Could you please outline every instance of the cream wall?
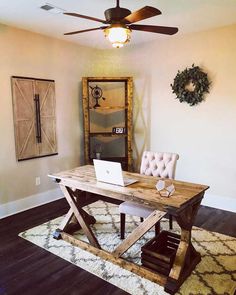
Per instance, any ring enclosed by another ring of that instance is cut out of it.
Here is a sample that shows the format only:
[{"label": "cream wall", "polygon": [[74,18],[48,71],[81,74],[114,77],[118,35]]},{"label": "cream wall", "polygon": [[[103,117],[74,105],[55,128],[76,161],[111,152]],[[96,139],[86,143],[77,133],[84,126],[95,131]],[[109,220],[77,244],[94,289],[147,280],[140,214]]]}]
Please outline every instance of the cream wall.
[{"label": "cream wall", "polygon": [[[181,37],[177,35],[151,43],[134,46],[132,44],[119,50],[95,50],[5,26],[0,26],[0,45],[1,65],[0,70],[1,92],[0,106],[1,110],[0,123],[1,140],[0,157],[0,217],[1,215],[1,204],[5,206],[12,203],[25,200],[22,210],[28,206],[27,202],[40,194],[45,196],[45,201],[50,200],[51,192],[56,186],[46,177],[49,172],[70,168],[82,163],[82,116],[80,100],[81,96],[81,76],[134,76],[134,159],[138,170],[140,157],[144,149],[178,152],[180,157],[177,167],[177,179],[202,183],[210,185],[205,204],[216,207],[236,211],[236,197],[234,152],[236,148],[236,138],[234,134],[236,123],[236,105],[235,92],[236,60],[235,56],[236,48],[236,25]],[[13,75],[55,79],[56,83],[58,156],[49,157],[20,162],[16,162],[12,110],[12,100],[10,78]],[[210,92],[199,106],[191,107],[175,99],[170,87],[177,72],[193,64],[200,66],[207,72],[212,83]],[[41,186],[35,186],[35,176],[41,176]]]},{"label": "cream wall", "polygon": [[[0,54],[1,58],[0,75],[1,92],[0,105],[1,114],[0,119],[0,132],[1,136],[0,153],[0,204],[4,204],[31,196],[41,196],[43,192],[55,189],[56,185],[47,177],[48,173],[70,168],[74,167],[81,163],[82,159],[82,120],[81,111],[79,103],[81,99],[81,76],[90,75],[90,59],[96,51],[67,42],[62,41],[26,31],[13,28],[2,25],[0,27]],[[56,108],[57,126],[58,156],[54,156],[18,162],[16,161],[15,152],[14,132],[12,106],[12,98],[10,78],[12,75],[50,79],[54,79],[56,88]],[[35,177],[41,177],[41,185],[35,187]]]},{"label": "cream wall", "polygon": [[[177,167],[177,179],[210,185],[205,204],[229,210],[236,210],[236,165],[235,161],[236,139],[234,132],[236,125],[236,93],[235,88],[236,66],[236,25],[204,32],[191,34],[180,37],[178,35],[147,44],[134,46],[130,45],[120,51],[100,52],[100,57],[96,66],[97,74],[112,75],[130,75],[134,77],[135,88],[134,105],[134,119],[135,140],[134,151],[139,158],[143,147],[158,151],[170,151],[179,153],[180,157]],[[193,63],[200,66],[207,72],[212,83],[210,93],[206,97],[206,101],[197,106],[192,107],[175,99],[170,86],[178,70],[183,70],[187,67],[191,67]]]},{"label": "cream wall", "polygon": [[[151,134],[151,148],[155,150],[162,150],[175,151],[180,154],[177,178],[210,185],[209,194],[233,198],[236,202],[236,187],[235,183],[236,175],[235,155],[236,147],[236,138],[234,132],[236,125],[236,93],[235,89],[236,67],[236,25],[225,28],[191,35],[164,43],[153,45],[152,50],[158,49],[157,57],[153,60],[152,74],[153,84],[157,84],[156,91],[152,91]],[[200,66],[207,72],[212,83],[209,95],[206,95],[206,101],[197,106],[193,107],[175,100],[169,86],[178,70],[182,70],[193,63]]]}]

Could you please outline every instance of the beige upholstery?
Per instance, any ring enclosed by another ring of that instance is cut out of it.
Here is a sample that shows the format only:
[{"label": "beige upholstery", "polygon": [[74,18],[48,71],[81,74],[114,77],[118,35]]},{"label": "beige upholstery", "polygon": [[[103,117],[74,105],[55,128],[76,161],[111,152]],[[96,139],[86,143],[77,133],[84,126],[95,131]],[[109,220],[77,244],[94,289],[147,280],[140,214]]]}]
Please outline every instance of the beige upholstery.
[{"label": "beige upholstery", "polygon": [[[179,155],[174,153],[164,153],[160,152],[144,151],[142,158],[140,170],[140,174],[165,178],[169,178],[174,179],[175,175],[176,165]],[[148,217],[152,213],[153,209],[150,207],[141,205],[131,202],[123,202],[119,207],[119,211],[121,215],[122,219],[121,226],[121,238],[124,238],[124,230],[125,214],[127,214],[144,218]]]},{"label": "beige upholstery", "polygon": [[140,174],[148,175],[153,176],[174,179],[175,175],[176,163],[179,157],[178,154],[172,153],[164,153],[158,152],[144,151],[142,158],[140,170]]}]

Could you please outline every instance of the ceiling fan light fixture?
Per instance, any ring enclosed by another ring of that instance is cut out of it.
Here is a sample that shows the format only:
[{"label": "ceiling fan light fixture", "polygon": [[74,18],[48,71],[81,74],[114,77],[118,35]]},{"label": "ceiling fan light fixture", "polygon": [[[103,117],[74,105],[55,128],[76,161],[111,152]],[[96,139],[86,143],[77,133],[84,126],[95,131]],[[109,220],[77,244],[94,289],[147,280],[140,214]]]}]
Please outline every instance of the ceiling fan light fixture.
[{"label": "ceiling fan light fixture", "polygon": [[149,25],[135,24],[136,22],[156,16],[161,14],[161,11],[154,7],[146,6],[133,12],[128,9],[120,7],[119,4],[119,0],[116,0],[116,6],[105,10],[105,19],[101,19],[96,17],[89,16],[76,13],[65,12],[64,14],[70,16],[77,17],[94,21],[104,24],[103,26],[82,30],[65,33],[64,35],[72,35],[92,31],[99,30],[103,30],[106,38],[111,42],[113,47],[118,48],[123,47],[123,45],[129,42],[131,38],[131,33],[133,30],[146,32],[157,33],[161,34],[172,35],[178,32],[178,28],[174,27],[159,26],[153,25]]},{"label": "ceiling fan light fixture", "polygon": [[105,29],[104,30],[105,37],[111,42],[113,47],[118,48],[124,47],[123,46],[124,44],[130,41],[131,35],[131,29],[130,29],[127,27],[119,25],[111,25],[111,26]]}]

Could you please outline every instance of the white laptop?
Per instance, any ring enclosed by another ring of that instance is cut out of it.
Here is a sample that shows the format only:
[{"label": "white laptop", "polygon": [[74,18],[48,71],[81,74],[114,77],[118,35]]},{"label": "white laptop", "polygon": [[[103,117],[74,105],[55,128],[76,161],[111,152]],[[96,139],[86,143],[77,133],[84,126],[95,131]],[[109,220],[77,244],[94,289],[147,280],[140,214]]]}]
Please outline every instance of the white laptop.
[{"label": "white laptop", "polygon": [[123,186],[127,186],[134,183],[138,181],[139,180],[123,177],[121,165],[120,163],[116,162],[101,160],[95,159],[93,160],[97,181]]}]

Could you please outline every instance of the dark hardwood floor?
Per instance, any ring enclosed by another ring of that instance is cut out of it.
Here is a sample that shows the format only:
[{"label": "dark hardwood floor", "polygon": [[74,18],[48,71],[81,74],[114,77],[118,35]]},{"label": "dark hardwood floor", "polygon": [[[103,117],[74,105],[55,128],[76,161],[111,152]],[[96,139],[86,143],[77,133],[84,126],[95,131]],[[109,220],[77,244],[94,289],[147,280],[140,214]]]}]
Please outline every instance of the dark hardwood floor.
[{"label": "dark hardwood floor", "polygon": [[[71,295],[88,295],[92,294],[97,295],[105,295],[109,294],[116,295],[123,295],[127,293],[91,274],[83,270],[19,237],[18,233],[47,221],[63,214],[68,211],[68,206],[65,200],[63,199],[0,220],[0,295],[8,295],[12,294],[21,295],[49,295],[53,294],[58,295],[64,294]],[[196,220],[195,225],[211,231],[214,231],[236,237],[236,213],[229,212],[202,206],[199,210]]]}]

